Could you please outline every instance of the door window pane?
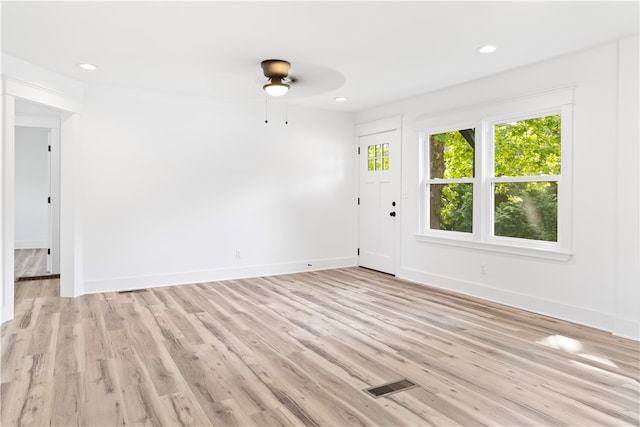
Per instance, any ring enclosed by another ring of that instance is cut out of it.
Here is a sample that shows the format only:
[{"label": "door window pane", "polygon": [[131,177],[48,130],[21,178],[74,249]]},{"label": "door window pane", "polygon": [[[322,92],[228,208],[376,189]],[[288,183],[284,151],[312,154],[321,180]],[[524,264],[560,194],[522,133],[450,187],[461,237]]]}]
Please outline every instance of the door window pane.
[{"label": "door window pane", "polygon": [[384,144],[379,144],[368,146],[367,152],[368,160],[368,171],[389,170],[389,143]]}]

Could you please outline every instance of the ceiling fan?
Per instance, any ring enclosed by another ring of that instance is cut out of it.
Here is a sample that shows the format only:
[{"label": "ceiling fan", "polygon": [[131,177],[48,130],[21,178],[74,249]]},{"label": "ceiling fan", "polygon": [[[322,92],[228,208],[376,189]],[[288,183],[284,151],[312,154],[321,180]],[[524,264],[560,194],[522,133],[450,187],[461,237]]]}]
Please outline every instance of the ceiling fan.
[{"label": "ceiling fan", "polygon": [[295,79],[288,77],[291,65],[288,61],[275,59],[261,61],[261,65],[264,75],[269,79],[269,83],[265,84],[263,87],[266,93],[272,96],[282,96],[288,92],[291,83],[295,82]]}]

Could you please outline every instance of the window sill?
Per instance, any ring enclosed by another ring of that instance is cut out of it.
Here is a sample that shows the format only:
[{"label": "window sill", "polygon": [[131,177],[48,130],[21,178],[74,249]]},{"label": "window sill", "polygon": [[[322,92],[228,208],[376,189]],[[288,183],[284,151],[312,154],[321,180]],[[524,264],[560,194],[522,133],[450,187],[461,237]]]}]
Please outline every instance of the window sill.
[{"label": "window sill", "polygon": [[502,243],[484,242],[466,239],[434,236],[419,234],[415,234],[416,241],[421,242],[460,247],[485,251],[530,257],[554,260],[557,261],[567,261],[572,257],[572,252],[554,248],[542,248],[513,245]]}]

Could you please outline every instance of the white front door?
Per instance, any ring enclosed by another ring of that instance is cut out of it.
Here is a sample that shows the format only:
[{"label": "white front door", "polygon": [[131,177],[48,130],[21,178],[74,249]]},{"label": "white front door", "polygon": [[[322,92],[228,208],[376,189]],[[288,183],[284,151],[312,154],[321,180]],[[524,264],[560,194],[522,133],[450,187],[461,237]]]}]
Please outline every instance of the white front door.
[{"label": "white front door", "polygon": [[359,265],[365,267],[394,275],[396,271],[396,254],[397,234],[399,230],[400,156],[400,129],[383,132],[359,137],[359,147],[360,151],[359,160],[360,181],[359,194]]}]

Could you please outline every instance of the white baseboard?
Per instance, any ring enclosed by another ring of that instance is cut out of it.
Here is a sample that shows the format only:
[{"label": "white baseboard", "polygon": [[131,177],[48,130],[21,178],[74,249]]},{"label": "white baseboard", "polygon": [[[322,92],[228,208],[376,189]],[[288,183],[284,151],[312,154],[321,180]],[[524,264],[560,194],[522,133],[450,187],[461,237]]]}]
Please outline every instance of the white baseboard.
[{"label": "white baseboard", "polygon": [[624,338],[628,338],[633,340],[640,341],[640,321],[637,319],[622,319],[624,318],[616,318],[614,323],[613,334]]},{"label": "white baseboard", "polygon": [[3,305],[0,309],[0,322],[3,323],[7,321],[12,320],[14,316],[14,312],[13,301],[12,303],[7,305]]},{"label": "white baseboard", "polygon": [[48,242],[46,241],[40,241],[34,240],[32,241],[28,240],[20,241],[16,240],[14,243],[15,249],[39,249],[48,248]]},{"label": "white baseboard", "polygon": [[357,257],[347,257],[344,258],[320,259],[316,260],[273,264],[230,267],[208,270],[175,273],[160,275],[148,275],[86,280],[84,284],[84,293],[88,294],[123,291],[177,285],[200,283],[216,281],[240,279],[255,277],[278,275],[357,266]]},{"label": "white baseboard", "polygon": [[[475,297],[552,317],[611,332],[615,332],[613,315],[581,307],[566,304],[533,296],[490,287],[485,285],[427,273],[409,268],[400,268],[398,277],[422,284]],[[621,330],[633,332],[631,325],[621,326]]]}]

